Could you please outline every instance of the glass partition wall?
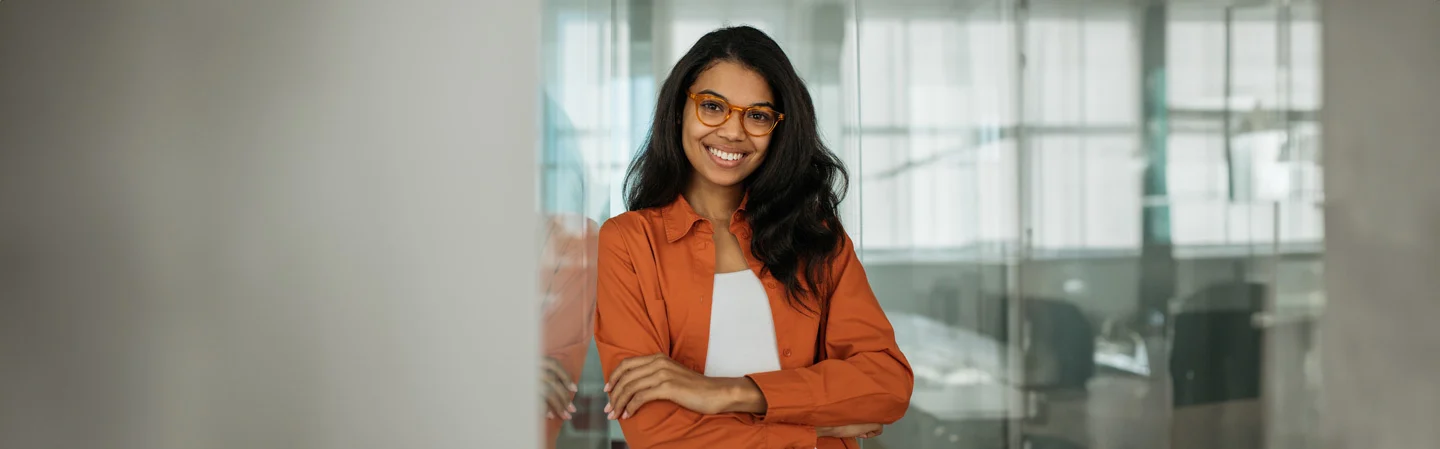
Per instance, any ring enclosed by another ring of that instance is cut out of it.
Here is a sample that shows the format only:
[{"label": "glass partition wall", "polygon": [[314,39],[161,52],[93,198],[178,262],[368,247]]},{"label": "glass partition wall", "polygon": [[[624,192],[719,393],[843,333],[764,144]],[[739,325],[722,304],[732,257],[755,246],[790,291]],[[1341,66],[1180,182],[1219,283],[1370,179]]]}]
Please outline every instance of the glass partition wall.
[{"label": "glass partition wall", "polygon": [[[1302,448],[1316,445],[1314,322],[1324,303],[1319,256],[1323,248],[1318,130],[1319,34],[1316,6],[1310,1],[942,0],[787,0],[710,2],[686,0],[548,0],[546,8],[542,211],[567,227],[569,240],[624,209],[620,186],[626,164],[645,137],[659,84],[684,51],[703,33],[726,24],[750,24],[778,39],[807,82],[817,104],[822,134],[849,166],[852,182],[841,212],[879,297],[916,372],[916,388],[908,415],[865,448]],[[573,419],[553,425],[561,448],[624,448],[619,427],[604,419],[601,374],[588,336],[584,301],[572,308],[547,305],[547,347],[563,349],[579,378]],[[568,266],[594,267],[590,248],[583,246]]]}]

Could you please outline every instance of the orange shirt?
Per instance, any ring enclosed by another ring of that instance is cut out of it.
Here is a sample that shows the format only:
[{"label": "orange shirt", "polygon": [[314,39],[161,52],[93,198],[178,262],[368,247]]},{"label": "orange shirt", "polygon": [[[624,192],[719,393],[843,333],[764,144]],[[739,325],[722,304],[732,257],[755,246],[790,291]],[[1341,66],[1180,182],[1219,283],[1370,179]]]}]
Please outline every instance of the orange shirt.
[{"label": "orange shirt", "polygon": [[[761,271],[763,265],[750,252],[750,228],[744,218],[744,202],[733,217],[730,229],[739,242],[750,267],[761,279],[769,295],[782,370],[748,376],[761,388],[769,407],[763,416],[738,413],[702,415],[667,401],[650,402],[619,423],[631,448],[859,448],[855,439],[817,439],[815,427],[868,423],[893,423],[905,414],[913,387],[913,372],[896,344],[892,327],[878,304],[848,236],[831,269],[834,290],[827,329],[827,360],[813,364],[820,319],[814,314],[794,309],[786,300],[783,284]],[[692,370],[703,373],[707,354],[715,261],[712,224],[698,215],[681,196],[669,206],[625,213],[607,221],[600,229],[595,336],[606,380],[621,361],[632,357],[662,353]]]}]

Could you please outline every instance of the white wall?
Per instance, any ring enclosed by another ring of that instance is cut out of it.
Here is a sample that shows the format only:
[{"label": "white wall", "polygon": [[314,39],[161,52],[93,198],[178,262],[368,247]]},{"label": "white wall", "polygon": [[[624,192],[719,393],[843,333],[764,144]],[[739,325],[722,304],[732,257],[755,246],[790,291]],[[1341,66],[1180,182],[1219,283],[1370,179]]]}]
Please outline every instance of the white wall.
[{"label": "white wall", "polygon": [[539,4],[506,0],[321,1],[119,0],[98,2],[8,0],[0,3],[0,396],[0,448],[535,448],[539,433],[533,371],[536,349],[534,185],[538,112]]}]

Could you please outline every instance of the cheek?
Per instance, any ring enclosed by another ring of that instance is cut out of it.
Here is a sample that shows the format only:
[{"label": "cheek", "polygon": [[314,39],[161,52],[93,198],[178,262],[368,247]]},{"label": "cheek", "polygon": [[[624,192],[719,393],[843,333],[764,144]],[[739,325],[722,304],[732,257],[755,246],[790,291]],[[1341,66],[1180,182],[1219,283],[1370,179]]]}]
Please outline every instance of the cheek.
[{"label": "cheek", "polygon": [[681,126],[682,130],[682,137],[686,146],[695,145],[697,140],[703,137],[709,133],[711,129],[698,122],[693,116],[687,115],[682,122]]},{"label": "cheek", "polygon": [[765,136],[764,138],[759,138],[751,137],[751,145],[761,157],[756,158],[756,163],[762,162],[768,154],[768,149],[770,142],[769,136]]}]

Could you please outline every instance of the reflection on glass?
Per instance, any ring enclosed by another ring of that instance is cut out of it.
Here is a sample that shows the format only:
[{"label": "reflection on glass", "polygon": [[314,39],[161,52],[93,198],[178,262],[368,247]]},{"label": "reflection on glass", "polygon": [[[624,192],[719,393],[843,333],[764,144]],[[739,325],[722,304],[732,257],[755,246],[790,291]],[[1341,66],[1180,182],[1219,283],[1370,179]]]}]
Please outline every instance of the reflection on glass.
[{"label": "reflection on glass", "polygon": [[[542,146],[541,222],[539,272],[542,326],[539,385],[542,408],[545,412],[543,442],[554,448],[566,423],[589,423],[593,416],[579,392],[592,338],[596,277],[595,262],[599,225],[585,214],[586,185],[584,159],[567,139],[547,139]],[[559,105],[547,96],[542,109],[544,116],[543,127],[550,132],[572,126]]]},{"label": "reflection on glass", "polygon": [[590,344],[595,304],[595,258],[598,239],[598,225],[587,217],[555,213],[548,216],[545,225],[545,237],[542,248],[540,280],[542,291],[541,386],[546,408],[546,441],[555,441],[564,422],[581,415],[574,401]]}]

